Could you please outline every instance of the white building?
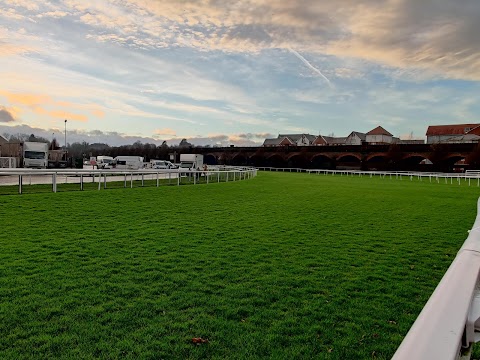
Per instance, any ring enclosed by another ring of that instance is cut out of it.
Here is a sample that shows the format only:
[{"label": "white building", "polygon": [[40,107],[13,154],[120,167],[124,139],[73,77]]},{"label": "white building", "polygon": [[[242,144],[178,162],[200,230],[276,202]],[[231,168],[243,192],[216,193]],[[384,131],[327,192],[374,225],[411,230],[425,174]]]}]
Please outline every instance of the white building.
[{"label": "white building", "polygon": [[380,144],[390,144],[394,142],[393,137],[393,135],[380,126],[379,126],[374,129],[370,131],[366,134],[366,142],[373,145]]}]

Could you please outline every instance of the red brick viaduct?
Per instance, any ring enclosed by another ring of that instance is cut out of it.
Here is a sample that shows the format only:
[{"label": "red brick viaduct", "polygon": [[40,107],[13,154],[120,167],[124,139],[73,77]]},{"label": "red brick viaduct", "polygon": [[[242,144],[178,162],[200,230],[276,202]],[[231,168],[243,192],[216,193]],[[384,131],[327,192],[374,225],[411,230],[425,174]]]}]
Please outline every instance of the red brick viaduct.
[{"label": "red brick viaduct", "polygon": [[480,147],[473,143],[461,143],[457,144],[403,144],[381,145],[355,145],[321,146],[242,147],[216,148],[198,148],[182,149],[181,153],[203,153],[205,163],[212,165],[220,164],[231,165],[248,165],[260,167],[290,167],[324,169],[392,170],[439,171],[451,171],[468,168],[480,168]]}]

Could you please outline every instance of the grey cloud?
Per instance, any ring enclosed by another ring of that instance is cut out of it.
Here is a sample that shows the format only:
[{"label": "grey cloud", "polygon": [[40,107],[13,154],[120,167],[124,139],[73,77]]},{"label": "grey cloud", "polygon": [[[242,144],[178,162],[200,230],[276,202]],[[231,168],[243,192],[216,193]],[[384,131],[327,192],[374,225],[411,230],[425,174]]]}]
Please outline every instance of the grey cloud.
[{"label": "grey cloud", "polygon": [[7,123],[16,121],[16,120],[13,114],[4,107],[2,106],[0,106],[0,123]]},{"label": "grey cloud", "polygon": [[[105,143],[111,146],[116,146],[132,144],[137,141],[144,143],[152,143],[160,146],[165,139],[169,145],[178,145],[181,139],[180,138],[162,139],[155,137],[139,136],[124,134],[117,132],[106,132],[99,130],[94,130],[88,131],[72,129],[67,129],[67,143],[79,142],[98,143]],[[260,146],[264,139],[260,137],[258,142],[236,135],[219,134],[205,137],[200,136],[187,138],[187,141],[196,146],[203,146],[207,145],[214,146],[227,146],[231,145],[242,146]],[[19,133],[34,134],[51,140],[54,136],[62,147],[64,143],[64,133],[62,129],[55,128],[49,129],[45,129],[33,127],[27,125],[5,126],[0,125],[0,133],[19,134]]]},{"label": "grey cloud", "polygon": [[250,139],[248,140],[255,139],[262,139],[274,137],[274,135],[269,133],[241,133],[243,134],[238,134],[237,137],[244,139]]}]

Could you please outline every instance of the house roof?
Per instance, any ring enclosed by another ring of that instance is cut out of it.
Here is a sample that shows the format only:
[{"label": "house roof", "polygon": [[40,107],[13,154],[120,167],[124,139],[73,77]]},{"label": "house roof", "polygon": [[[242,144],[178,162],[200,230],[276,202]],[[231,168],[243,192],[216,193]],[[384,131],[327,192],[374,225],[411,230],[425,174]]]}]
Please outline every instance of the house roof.
[{"label": "house roof", "polygon": [[282,139],[286,137],[295,142],[301,138],[303,134],[280,134],[279,133],[278,138],[282,138]]},{"label": "house roof", "polygon": [[394,136],[382,127],[380,126],[377,127],[367,133],[366,135],[381,135]]},{"label": "house roof", "polygon": [[345,143],[345,142],[347,138],[345,137],[337,137],[323,136],[323,137],[327,143],[328,144],[340,144]]},{"label": "house roof", "polygon": [[307,134],[305,134],[306,138],[311,142],[315,141],[316,137],[315,135]]},{"label": "house roof", "polygon": [[359,132],[355,131],[352,131],[348,137],[356,135],[358,137],[363,141],[367,140],[366,139],[366,134],[364,133]]},{"label": "house roof", "polygon": [[4,142],[5,143],[9,141],[4,137],[1,135],[0,136],[0,142]]},{"label": "house roof", "polygon": [[427,136],[456,135],[462,135],[480,126],[480,124],[455,124],[453,125],[437,125],[429,126],[426,133]]},{"label": "house roof", "polygon": [[270,146],[279,145],[283,138],[271,138],[269,139],[265,139],[263,145],[264,146]]},{"label": "house roof", "polygon": [[459,137],[455,137],[448,139],[445,140],[445,142],[477,142],[480,140],[480,136],[473,134],[466,134]]}]

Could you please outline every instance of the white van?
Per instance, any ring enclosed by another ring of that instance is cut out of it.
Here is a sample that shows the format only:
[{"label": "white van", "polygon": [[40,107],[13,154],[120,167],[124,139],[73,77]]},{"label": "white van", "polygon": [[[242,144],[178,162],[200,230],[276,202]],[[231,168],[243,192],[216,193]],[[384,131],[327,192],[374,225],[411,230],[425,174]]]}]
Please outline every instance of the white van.
[{"label": "white van", "polygon": [[129,170],[135,170],[142,169],[144,166],[144,159],[143,157],[135,156],[118,156],[114,159],[115,161],[115,167],[120,170],[126,169]]},{"label": "white van", "polygon": [[173,169],[177,167],[172,163],[170,161],[162,160],[151,160],[150,163],[150,167],[153,169]]},{"label": "white van", "polygon": [[95,165],[96,165],[98,169],[111,169],[113,165],[114,161],[114,158],[109,156],[97,156]]}]

